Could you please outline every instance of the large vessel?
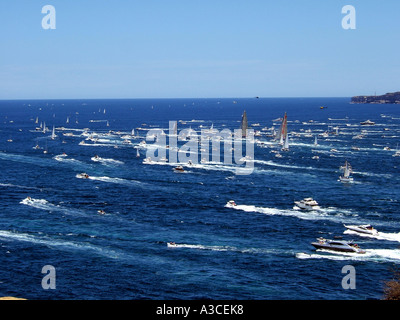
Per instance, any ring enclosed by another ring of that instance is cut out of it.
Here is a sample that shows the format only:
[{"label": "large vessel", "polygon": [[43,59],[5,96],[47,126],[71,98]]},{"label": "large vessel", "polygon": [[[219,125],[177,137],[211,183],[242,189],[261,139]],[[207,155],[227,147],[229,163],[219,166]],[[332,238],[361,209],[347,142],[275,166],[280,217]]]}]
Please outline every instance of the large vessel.
[{"label": "large vessel", "polygon": [[304,210],[320,210],[320,208],[317,202],[317,201],[312,198],[306,198],[300,201],[296,201],[294,202],[297,207]]},{"label": "large vessel", "polygon": [[320,249],[334,251],[341,252],[358,253],[363,254],[367,251],[360,249],[358,245],[352,242],[349,242],[341,240],[329,240],[322,238],[317,238],[318,242],[314,242],[310,243],[317,249]]}]

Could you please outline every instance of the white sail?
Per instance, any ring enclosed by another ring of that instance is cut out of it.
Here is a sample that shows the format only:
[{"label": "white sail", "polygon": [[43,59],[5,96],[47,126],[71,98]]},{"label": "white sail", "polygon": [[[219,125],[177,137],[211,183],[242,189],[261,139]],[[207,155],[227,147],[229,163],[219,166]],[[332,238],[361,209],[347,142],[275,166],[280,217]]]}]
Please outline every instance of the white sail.
[{"label": "white sail", "polygon": [[283,145],[287,132],[287,115],[285,111],[284,119],[283,117],[282,122],[280,128],[278,132],[277,139],[281,145]]},{"label": "white sail", "polygon": [[316,134],[315,136],[314,145],[318,145],[317,136]]},{"label": "white sail", "polygon": [[286,137],[285,135],[284,143],[282,149],[282,151],[288,151],[289,149],[289,143],[288,134],[286,131]]},{"label": "white sail", "polygon": [[56,137],[55,131],[55,127],[53,125],[53,128],[51,138],[52,139],[54,140]]}]

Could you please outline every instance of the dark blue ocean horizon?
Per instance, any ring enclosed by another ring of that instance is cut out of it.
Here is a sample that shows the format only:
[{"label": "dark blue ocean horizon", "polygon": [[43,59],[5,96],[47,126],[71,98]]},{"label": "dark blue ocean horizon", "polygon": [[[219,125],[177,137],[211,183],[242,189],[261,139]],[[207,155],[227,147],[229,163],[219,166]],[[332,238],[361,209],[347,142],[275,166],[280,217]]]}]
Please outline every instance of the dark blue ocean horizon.
[{"label": "dark blue ocean horizon", "polygon": [[[400,138],[400,108],[396,105],[350,105],[350,98],[250,98],[113,99],[0,100],[0,247],[0,296],[16,296],[31,299],[174,299],[321,300],[382,299],[384,282],[392,278],[392,270],[400,263],[399,172],[400,157],[394,156]],[[135,155],[149,128],[168,128],[169,121],[178,121],[178,130],[189,128],[198,131],[212,126],[218,130],[239,128],[242,114],[245,109],[250,127],[259,132],[254,147],[254,171],[249,175],[235,175],[234,166],[221,164],[201,164],[177,174],[169,164],[144,164],[146,149],[140,148],[140,158]],[[318,252],[311,244],[318,237],[353,240],[368,253],[362,255]],[[285,153],[269,136],[273,126],[277,129],[286,111],[291,148]],[[344,225],[369,223],[383,234],[379,239],[346,232]],[[46,265],[54,266],[56,273],[56,289],[43,289],[41,269]],[[312,196],[322,208],[317,212],[304,212],[293,208],[294,202]],[[356,271],[356,289],[344,289],[342,267],[352,265]],[[339,183],[340,168],[347,159],[353,167],[354,184]],[[363,126],[359,123],[367,119],[376,123],[372,126]],[[237,208],[225,207],[230,199],[238,204]],[[88,173],[90,179],[76,178],[82,172]],[[43,123],[50,131],[35,130]],[[54,125],[57,138],[50,138]],[[93,161],[96,154],[106,161]],[[179,247],[166,247],[173,240]],[[135,137],[121,138],[132,134],[134,129]],[[23,201],[30,196],[34,201]],[[319,144],[314,145],[315,135]]]}]

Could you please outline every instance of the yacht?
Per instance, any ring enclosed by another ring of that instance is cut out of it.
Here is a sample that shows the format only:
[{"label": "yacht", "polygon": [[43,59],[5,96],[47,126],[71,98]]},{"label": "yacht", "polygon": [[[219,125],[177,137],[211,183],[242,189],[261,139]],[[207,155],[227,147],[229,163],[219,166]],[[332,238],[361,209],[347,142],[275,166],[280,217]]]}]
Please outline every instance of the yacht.
[{"label": "yacht", "polygon": [[305,210],[320,210],[320,208],[318,204],[314,199],[310,198],[306,198],[300,201],[296,201],[294,202],[298,208]]},{"label": "yacht", "polygon": [[344,225],[347,229],[360,233],[372,235],[378,235],[378,231],[368,224],[369,225]]},{"label": "yacht", "polygon": [[363,254],[367,251],[360,249],[358,245],[352,242],[349,242],[341,240],[329,240],[322,238],[317,238],[318,242],[312,242],[311,244],[317,249],[321,249],[340,252],[344,252],[355,253]]}]

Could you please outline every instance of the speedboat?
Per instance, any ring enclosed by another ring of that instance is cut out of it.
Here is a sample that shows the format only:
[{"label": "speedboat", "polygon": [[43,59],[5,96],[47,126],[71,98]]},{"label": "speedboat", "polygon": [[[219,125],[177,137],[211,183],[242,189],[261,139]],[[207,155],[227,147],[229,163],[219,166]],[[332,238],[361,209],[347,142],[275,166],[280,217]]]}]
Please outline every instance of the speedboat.
[{"label": "speedboat", "polygon": [[98,210],[97,212],[101,215],[105,215],[106,214],[104,210]]},{"label": "speedboat", "polygon": [[167,245],[167,247],[177,247],[177,244],[174,242],[168,242]]},{"label": "speedboat", "polygon": [[178,166],[174,168],[174,171],[177,172],[184,172],[184,170],[182,166]]},{"label": "speedboat", "polygon": [[320,210],[320,208],[316,200],[315,200],[311,198],[306,198],[300,201],[296,201],[294,202],[298,208],[305,210]]},{"label": "speedboat", "polygon": [[100,161],[103,159],[97,155],[96,155],[90,159],[93,161]]},{"label": "speedboat", "polygon": [[88,179],[89,177],[90,176],[86,173],[81,173],[76,175],[77,178]]},{"label": "speedboat", "polygon": [[311,244],[317,249],[321,249],[340,252],[344,252],[355,253],[364,254],[366,251],[359,248],[359,246],[351,241],[352,242],[348,242],[343,240],[329,240],[322,238],[317,238],[318,242],[312,242]]},{"label": "speedboat", "polygon": [[229,207],[233,207],[237,206],[237,205],[234,200],[231,200],[227,202],[226,206]]},{"label": "speedboat", "polygon": [[378,235],[378,231],[368,224],[369,225],[344,225],[347,229],[360,233],[372,235]]}]

